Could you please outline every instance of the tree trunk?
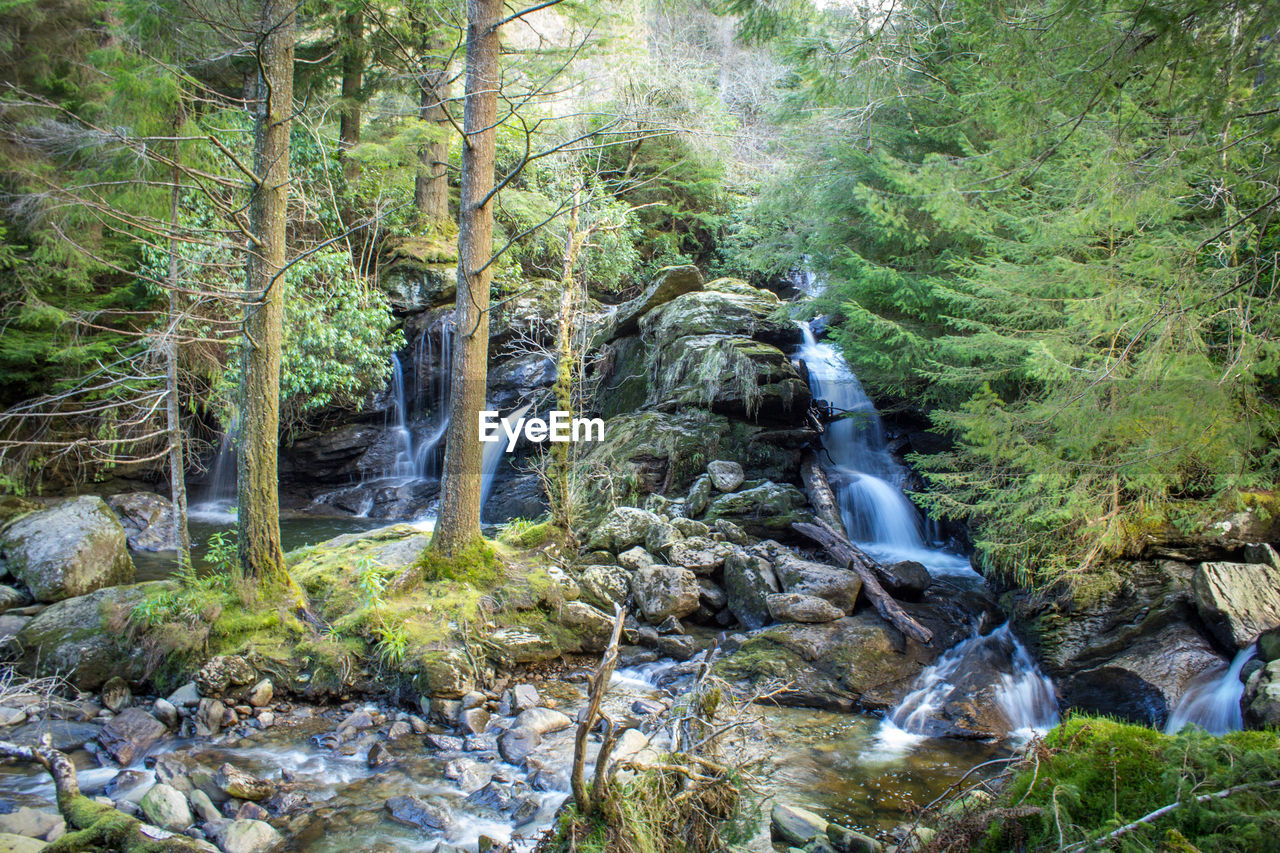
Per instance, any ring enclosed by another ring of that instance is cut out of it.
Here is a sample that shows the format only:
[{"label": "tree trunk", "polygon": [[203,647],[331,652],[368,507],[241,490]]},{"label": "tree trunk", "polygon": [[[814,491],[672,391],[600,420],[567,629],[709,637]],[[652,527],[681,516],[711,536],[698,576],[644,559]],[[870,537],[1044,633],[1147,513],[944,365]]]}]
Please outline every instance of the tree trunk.
[{"label": "tree trunk", "polygon": [[420,118],[432,135],[431,141],[424,143],[419,150],[419,168],[415,180],[415,203],[420,221],[429,225],[449,218],[447,168],[449,147],[450,124],[446,111],[450,95],[448,46],[438,34],[424,37],[423,71],[419,77],[420,99]]},{"label": "tree trunk", "polygon": [[[574,386],[577,373],[577,360],[574,348],[576,293],[575,268],[582,241],[578,232],[579,212],[579,190],[573,192],[562,260],[561,294],[557,332],[557,374],[553,389],[558,410],[570,413],[571,419],[575,412]],[[570,442],[552,443],[548,499],[552,524],[567,538],[571,536],[573,516],[571,474],[572,454]]]},{"label": "tree trunk", "polygon": [[179,568],[190,566],[190,542],[187,520],[187,499],[185,481],[184,437],[181,429],[178,378],[178,335],[181,322],[180,267],[177,236],[181,175],[180,168],[177,164],[180,151],[175,143],[175,164],[171,191],[169,257],[167,277],[169,288],[169,309],[165,347],[166,369],[166,403],[173,537]]},{"label": "tree trunk", "polygon": [[448,557],[480,539],[482,452],[478,428],[478,414],[484,407],[487,370],[493,215],[490,193],[494,185],[500,46],[497,24],[503,9],[503,0],[468,0],[467,71],[461,187],[458,281],[455,315],[455,341],[451,398],[452,416],[447,433],[442,492],[432,546]]},{"label": "tree trunk", "polygon": [[279,407],[283,314],[283,271],[286,255],[286,231],[292,103],[295,5],[287,0],[262,0],[261,38],[258,55],[261,76],[255,108],[255,173],[261,182],[255,187],[251,204],[251,232],[254,239],[248,253],[242,369],[238,487],[239,562],[245,575],[267,583],[288,583],[279,531],[278,475]]},{"label": "tree trunk", "polygon": [[[342,57],[341,100],[342,105],[340,117],[339,142],[340,153],[344,154],[360,142],[361,106],[365,57],[363,37],[363,11],[357,7],[346,12],[342,15],[338,37]],[[353,181],[358,175],[358,164],[344,156],[344,170],[349,181]]]},{"label": "tree trunk", "polygon": [[803,484],[818,517],[842,535],[847,536],[839,506],[828,480],[821,468],[815,455],[811,452],[807,452],[802,459],[800,471]]}]

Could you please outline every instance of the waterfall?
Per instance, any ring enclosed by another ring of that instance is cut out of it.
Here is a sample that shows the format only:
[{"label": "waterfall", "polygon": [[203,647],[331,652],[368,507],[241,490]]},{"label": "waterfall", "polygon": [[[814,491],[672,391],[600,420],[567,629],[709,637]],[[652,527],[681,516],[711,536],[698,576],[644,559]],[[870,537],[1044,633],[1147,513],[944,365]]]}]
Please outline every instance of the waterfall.
[{"label": "waterfall", "polygon": [[1244,666],[1257,654],[1256,644],[1239,651],[1226,669],[1215,669],[1191,686],[1180,699],[1166,722],[1165,733],[1172,735],[1191,723],[1214,735],[1220,735],[1230,731],[1239,730],[1243,724],[1240,704],[1244,686],[1240,676]]},{"label": "waterfall", "polygon": [[[440,327],[440,367],[438,375],[429,369],[432,359],[431,334],[424,329],[423,335],[426,346],[428,369],[417,372],[419,399],[429,399],[433,401],[431,414],[436,416],[436,422],[429,425],[428,432],[415,451],[414,464],[419,477],[438,479],[442,473],[440,448],[449,424],[451,415],[451,380],[453,332],[452,322],[443,321]],[[424,375],[429,377],[424,390],[422,380]]]},{"label": "waterfall", "polygon": [[[939,715],[955,698],[973,695],[984,687],[993,687],[994,703],[1005,717],[1007,736],[1020,741],[1056,726],[1058,719],[1056,691],[1050,679],[1041,672],[1031,654],[1018,640],[1007,622],[987,635],[977,633],[955,645],[918,676],[911,690],[887,716],[878,735],[877,751],[898,753],[927,737]],[[995,668],[995,680],[986,684],[975,683],[973,674]]]},{"label": "waterfall", "polygon": [[383,477],[408,482],[418,478],[418,473],[416,469],[413,436],[408,424],[408,415],[402,361],[396,353],[392,358],[392,374],[390,390],[392,405],[387,417],[391,422],[387,427],[396,448],[396,458],[390,471],[384,472]]},{"label": "waterfall", "polygon": [[[500,432],[500,441],[483,443],[481,491],[481,509],[486,503],[499,466],[507,447],[507,440],[505,432]],[[502,423],[513,426],[521,420],[531,407],[533,403],[527,403],[500,419]]]},{"label": "waterfall", "polygon": [[220,439],[219,447],[210,470],[210,474],[201,490],[197,501],[188,507],[188,516],[192,518],[224,522],[235,517],[237,494],[237,468],[238,456],[235,444],[238,423],[233,419]]},{"label": "waterfall", "polygon": [[923,563],[934,575],[973,575],[967,558],[926,545],[922,516],[902,491],[908,473],[889,449],[877,410],[843,356],[832,345],[817,341],[809,322],[800,324],[804,340],[797,353],[807,367],[813,396],[826,402],[839,417],[828,424],[822,438],[826,467],[840,505],[841,514],[848,533],[868,554],[887,563],[910,559]]}]

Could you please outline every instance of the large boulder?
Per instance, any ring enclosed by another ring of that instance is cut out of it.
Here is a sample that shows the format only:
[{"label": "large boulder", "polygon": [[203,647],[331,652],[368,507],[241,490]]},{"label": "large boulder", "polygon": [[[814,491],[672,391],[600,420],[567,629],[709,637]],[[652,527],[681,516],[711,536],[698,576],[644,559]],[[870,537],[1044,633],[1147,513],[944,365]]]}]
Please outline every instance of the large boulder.
[{"label": "large boulder", "polygon": [[1257,728],[1280,728],[1280,660],[1272,660],[1255,670],[1248,678],[1241,704],[1244,720],[1249,726]]},{"label": "large boulder", "polygon": [[583,568],[578,579],[583,600],[590,604],[609,610],[615,606],[625,604],[630,594],[630,571],[620,566],[600,565],[593,565]]},{"label": "large boulder", "polygon": [[784,622],[817,623],[834,621],[846,615],[842,609],[821,598],[815,596],[795,593],[782,593],[768,595],[766,601],[770,614],[775,621]]},{"label": "large boulder", "polygon": [[633,335],[639,330],[640,319],[653,310],[684,294],[702,290],[704,286],[704,279],[697,267],[690,265],[663,268],[645,290],[635,298],[619,306],[610,323],[600,337],[601,342],[608,342],[624,336]]},{"label": "large boulder", "polygon": [[734,335],[756,339],[780,347],[788,347],[800,343],[802,335],[799,328],[789,315],[787,308],[772,292],[748,287],[744,292],[728,292],[708,289],[684,294],[652,310],[640,320],[639,327],[643,336],[660,346],[666,346],[683,337],[713,334]]},{"label": "large boulder", "polygon": [[401,238],[388,247],[388,262],[380,271],[378,283],[395,309],[405,312],[415,312],[453,301],[457,283],[456,264],[457,260],[456,239],[451,239],[446,233]]},{"label": "large boulder", "polygon": [[136,551],[162,551],[175,549],[172,506],[171,502],[157,494],[149,492],[128,492],[107,497],[107,503],[116,514],[125,530],[129,548]]},{"label": "large boulder", "polygon": [[1194,568],[1182,561],[1165,560],[1128,564],[1115,572],[1116,585],[1086,602],[1069,598],[1048,600],[1035,596],[1009,596],[1005,606],[1012,612],[1018,631],[1027,641],[1045,673],[1054,680],[1064,707],[1115,716],[1148,725],[1161,726],[1189,686],[1206,671],[1221,666],[1222,658],[1195,627],[1200,621],[1191,592]]},{"label": "large boulder", "polygon": [[167,733],[167,727],[149,713],[138,708],[129,708],[109,720],[99,737],[99,742],[103,749],[122,766],[127,766],[144,755],[151,746]]},{"label": "large boulder", "polygon": [[792,485],[765,481],[732,493],[720,495],[713,500],[707,510],[705,520],[711,522],[721,519],[729,520],[753,535],[765,537],[786,533],[794,521],[812,521],[811,515],[803,509],[807,506],[807,497],[798,489]]},{"label": "large boulder", "polygon": [[771,542],[766,545],[772,552],[774,570],[784,591],[788,593],[815,597],[825,600],[846,614],[852,612],[862,587],[862,581],[854,572],[800,559],[776,543]]},{"label": "large boulder", "polygon": [[79,690],[95,691],[116,674],[131,684],[140,682],[146,673],[144,653],[137,643],[129,640],[124,629],[134,607],[146,597],[163,588],[164,581],[130,586],[110,587],[85,595],[60,601],[45,609],[23,626],[14,641],[21,647],[20,665],[26,674],[36,677],[61,675]]},{"label": "large boulder", "polygon": [[644,542],[651,528],[662,523],[656,515],[646,510],[624,506],[613,509],[590,535],[587,547],[619,553]]},{"label": "large boulder", "polygon": [[738,550],[731,553],[725,560],[724,573],[728,606],[733,615],[746,627],[754,630],[768,625],[772,619],[768,604],[768,596],[781,590],[770,561],[762,557],[745,551]]},{"label": "large boulder", "polygon": [[53,602],[89,593],[104,587],[131,582],[134,577],[134,566],[128,551],[126,531],[103,499],[93,496],[83,496],[19,518],[0,534],[0,562],[7,571],[24,582],[38,601]]},{"label": "large boulder", "polygon": [[695,574],[690,570],[680,567],[656,565],[642,568],[632,578],[632,594],[637,606],[648,622],[656,626],[670,617],[682,618],[698,611],[701,587]]},{"label": "large boulder", "polygon": [[648,400],[652,407],[665,411],[682,411],[690,407],[704,408],[720,414],[765,423],[789,423],[798,419],[809,406],[810,389],[788,357],[777,347],[745,337],[718,335],[698,335],[680,338],[669,346],[658,350],[654,368],[657,382],[651,383]]},{"label": "large boulder", "polygon": [[1264,632],[1280,626],[1280,569],[1268,563],[1203,562],[1198,566],[1192,580],[1192,588],[1197,608],[1217,639],[1228,647],[1243,648],[1251,644]]}]

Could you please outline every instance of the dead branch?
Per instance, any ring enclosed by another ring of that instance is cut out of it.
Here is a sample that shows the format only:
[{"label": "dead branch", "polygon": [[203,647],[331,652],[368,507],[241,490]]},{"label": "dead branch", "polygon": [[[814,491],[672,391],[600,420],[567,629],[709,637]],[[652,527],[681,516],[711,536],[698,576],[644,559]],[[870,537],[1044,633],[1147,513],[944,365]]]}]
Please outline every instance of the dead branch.
[{"label": "dead branch", "polygon": [[[585,765],[589,735],[596,721],[600,716],[600,707],[617,664],[618,650],[627,609],[619,607],[616,612],[612,635],[601,662],[590,681],[589,704],[579,715],[575,739],[575,745],[571,781],[574,798],[580,814],[585,815],[591,813],[596,804],[585,783]],[[609,756],[604,747],[611,747],[614,740],[613,725],[610,721],[605,740],[596,758],[596,769],[595,794],[601,793],[601,766],[607,764]]]}]

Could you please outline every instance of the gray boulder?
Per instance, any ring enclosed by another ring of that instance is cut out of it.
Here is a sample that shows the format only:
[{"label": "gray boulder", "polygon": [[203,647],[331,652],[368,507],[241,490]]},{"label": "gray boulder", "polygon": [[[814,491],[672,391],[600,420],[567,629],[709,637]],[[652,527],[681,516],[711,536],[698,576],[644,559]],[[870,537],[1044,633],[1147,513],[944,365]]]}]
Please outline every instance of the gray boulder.
[{"label": "gray boulder", "polygon": [[137,643],[128,641],[124,627],[134,607],[149,594],[165,587],[156,583],[109,587],[81,596],[62,600],[45,609],[23,626],[15,640],[22,650],[20,665],[26,674],[38,677],[62,675],[80,690],[95,691],[116,674],[130,683],[138,683],[145,675],[144,653]]},{"label": "gray boulder", "polygon": [[707,472],[715,488],[721,492],[732,492],[742,485],[745,475],[742,467],[739,463],[732,461],[719,460],[708,463]]},{"label": "gray boulder", "polygon": [[655,625],[672,616],[679,618],[692,614],[698,609],[701,590],[697,577],[692,571],[679,567],[657,565],[644,568],[635,573],[632,579],[632,593],[637,606],[648,622]]},{"label": "gray boulder", "polygon": [[644,543],[651,527],[662,523],[656,515],[643,509],[631,507],[617,507],[607,515],[591,534],[588,547],[618,553]]},{"label": "gray boulder", "polygon": [[1268,563],[1203,562],[1199,565],[1192,579],[1192,590],[1198,610],[1219,641],[1228,647],[1243,648],[1253,643],[1261,633],[1280,626],[1280,569]]},{"label": "gray boulder", "polygon": [[583,651],[596,653],[605,651],[611,638],[613,626],[613,618],[595,607],[579,601],[566,603],[559,611],[559,623],[572,631],[577,638]]},{"label": "gray boulder", "polygon": [[167,784],[160,783],[153,786],[142,798],[139,804],[142,812],[150,823],[167,830],[181,832],[193,824],[193,816],[185,795]]},{"label": "gray boulder", "polygon": [[754,630],[765,627],[771,620],[767,599],[769,595],[781,591],[771,563],[762,557],[742,551],[735,551],[726,558],[724,572],[728,607],[735,617],[746,627]]},{"label": "gray boulder", "polygon": [[618,307],[611,323],[602,336],[602,343],[637,333],[640,319],[654,309],[684,294],[699,291],[704,288],[704,279],[697,267],[690,265],[663,268],[642,294]]},{"label": "gray boulder", "polygon": [[125,530],[105,502],[94,496],[83,496],[19,518],[0,534],[0,561],[5,569],[23,582],[38,601],[52,602],[83,595],[105,587],[132,582],[135,571],[128,549]]},{"label": "gray boulder", "polygon": [[813,812],[802,808],[778,803],[773,806],[770,817],[771,833],[774,838],[792,846],[802,846],[815,837],[826,838],[829,822]]},{"label": "gray boulder", "polygon": [[1248,677],[1241,705],[1245,722],[1250,726],[1256,728],[1280,728],[1280,660],[1272,660],[1256,670]]},{"label": "gray boulder", "polygon": [[128,766],[143,755],[154,743],[167,733],[167,727],[149,713],[137,708],[129,708],[109,720],[98,739],[103,749],[122,766]]},{"label": "gray boulder", "polygon": [[265,853],[284,841],[279,832],[269,824],[261,820],[239,819],[231,822],[222,832],[219,846],[224,853]]},{"label": "gray boulder", "polygon": [[699,575],[710,576],[722,567],[726,558],[734,547],[726,543],[717,542],[702,536],[695,536],[671,543],[667,550],[667,559],[670,564],[687,568]]},{"label": "gray boulder", "polygon": [[630,571],[619,566],[593,565],[585,568],[580,575],[578,580],[584,602],[606,609],[611,609],[616,604],[625,604],[630,593]]},{"label": "gray boulder", "polygon": [[136,551],[159,551],[174,550],[172,503],[153,492],[130,492],[109,496],[106,501],[118,517],[126,533],[128,547]]},{"label": "gray boulder", "polygon": [[712,501],[706,512],[705,520],[710,523],[722,519],[727,519],[752,534],[765,537],[789,531],[792,523],[796,521],[811,521],[813,517],[803,509],[807,504],[807,498],[800,490],[790,485],[767,481],[757,485],[719,496]]},{"label": "gray boulder", "polygon": [[862,581],[854,572],[800,559],[784,548],[775,544],[772,548],[774,570],[785,592],[815,597],[828,601],[844,613],[852,612],[862,587]]}]

